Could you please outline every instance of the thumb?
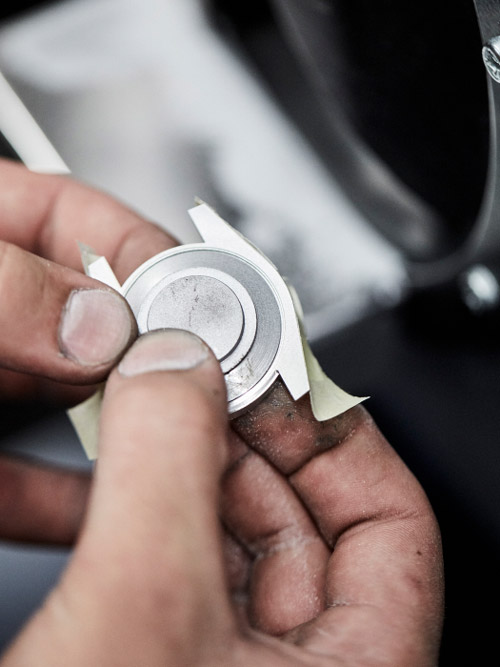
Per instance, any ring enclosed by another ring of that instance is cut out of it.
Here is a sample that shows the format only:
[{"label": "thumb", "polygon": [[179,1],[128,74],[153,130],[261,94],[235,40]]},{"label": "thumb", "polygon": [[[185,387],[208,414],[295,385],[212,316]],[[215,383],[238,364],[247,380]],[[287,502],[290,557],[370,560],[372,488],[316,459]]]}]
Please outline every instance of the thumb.
[{"label": "thumb", "polygon": [[[227,407],[224,382],[218,363],[206,345],[193,335],[179,330],[161,330],[142,337],[132,346],[108,381],[102,411],[99,460],[86,523],[72,562],[48,605],[52,618],[64,619],[64,650],[58,658],[52,654],[50,664],[106,664],[111,655],[115,664],[128,665],[146,664],[151,667],[173,660],[173,664],[209,664],[211,648],[232,628],[232,615],[226,591],[220,544],[217,505],[219,478],[224,465],[227,431]],[[52,638],[52,650],[59,643]]]}]

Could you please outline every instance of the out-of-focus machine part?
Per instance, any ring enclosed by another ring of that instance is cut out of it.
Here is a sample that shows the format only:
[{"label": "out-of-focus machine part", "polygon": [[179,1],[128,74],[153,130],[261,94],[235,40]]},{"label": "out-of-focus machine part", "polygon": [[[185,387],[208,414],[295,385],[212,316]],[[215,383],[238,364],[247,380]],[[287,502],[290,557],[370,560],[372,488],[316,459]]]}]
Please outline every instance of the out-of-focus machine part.
[{"label": "out-of-focus machine part", "polygon": [[[216,22],[261,74],[357,207],[404,256],[412,289],[428,289],[453,281],[472,263],[494,261],[500,251],[499,135],[500,93],[500,9],[498,3],[481,0],[457,0],[451,8],[427,0],[408,6],[392,1],[376,6],[368,0],[357,0],[347,3],[340,0],[261,0],[251,5],[243,22],[227,0],[207,0]],[[485,64],[490,76],[485,76]]]}]

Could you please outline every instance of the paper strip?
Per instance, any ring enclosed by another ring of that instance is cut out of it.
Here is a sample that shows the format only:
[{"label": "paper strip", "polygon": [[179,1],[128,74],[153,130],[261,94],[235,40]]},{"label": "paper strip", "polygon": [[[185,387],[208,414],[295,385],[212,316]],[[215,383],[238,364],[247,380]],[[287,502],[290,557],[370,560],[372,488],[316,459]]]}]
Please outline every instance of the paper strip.
[{"label": "paper strip", "polygon": [[104,391],[104,385],[102,385],[90,398],[67,411],[68,416],[78,436],[86,454],[90,461],[97,458],[98,448],[99,425],[100,419],[101,407]]},{"label": "paper strip", "polygon": [[369,397],[359,397],[351,395],[343,390],[337,385],[325,374],[310,347],[307,340],[303,337],[302,339],[304,354],[310,386],[310,399],[313,414],[317,421],[325,421],[333,418],[343,413],[367,399]]},{"label": "paper strip", "polygon": [[300,330],[305,362],[310,386],[310,398],[313,415],[317,421],[324,421],[336,417],[369,398],[354,396],[346,392],[333,382],[324,372],[311,349],[306,336],[303,309],[297,292],[293,286],[285,279],[290,293],[297,317]]}]

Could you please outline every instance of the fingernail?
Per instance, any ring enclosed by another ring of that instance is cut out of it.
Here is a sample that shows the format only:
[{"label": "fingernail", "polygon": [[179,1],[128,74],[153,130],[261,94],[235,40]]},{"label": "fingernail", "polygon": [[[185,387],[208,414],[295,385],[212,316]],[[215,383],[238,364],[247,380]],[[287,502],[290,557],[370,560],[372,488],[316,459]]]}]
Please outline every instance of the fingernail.
[{"label": "fingernail", "polygon": [[152,332],[140,338],[127,353],[118,366],[118,370],[123,376],[130,377],[141,374],[158,371],[171,371],[188,370],[196,367],[209,357],[208,347],[197,337],[187,331],[175,329],[166,329]]},{"label": "fingernail", "polygon": [[117,294],[109,290],[99,289],[81,289],[72,291],[63,309],[59,331],[59,347],[64,356],[84,366],[94,366],[108,364],[119,357],[130,342],[135,330],[135,322],[124,300]]}]

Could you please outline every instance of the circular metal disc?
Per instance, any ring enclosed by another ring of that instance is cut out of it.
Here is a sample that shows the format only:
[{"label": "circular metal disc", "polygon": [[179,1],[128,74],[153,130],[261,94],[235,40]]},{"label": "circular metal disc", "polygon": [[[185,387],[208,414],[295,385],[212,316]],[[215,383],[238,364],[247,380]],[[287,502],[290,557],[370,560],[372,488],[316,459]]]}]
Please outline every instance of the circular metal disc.
[{"label": "circular metal disc", "polygon": [[201,337],[212,349],[219,360],[225,376],[230,414],[239,413],[255,401],[255,391],[251,391],[264,377],[270,369],[279,347],[281,338],[281,312],[274,290],[260,270],[249,261],[229,251],[194,244],[179,247],[156,256],[137,270],[124,284],[123,291],[136,316],[140,333],[160,328],[179,328],[189,330]]}]

